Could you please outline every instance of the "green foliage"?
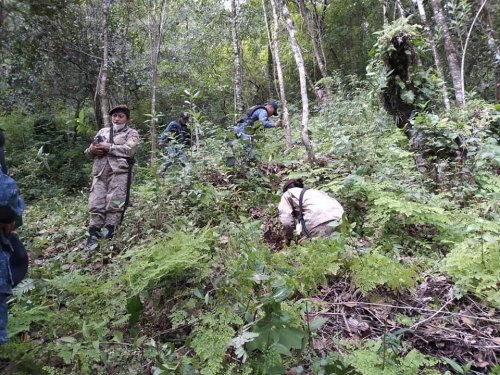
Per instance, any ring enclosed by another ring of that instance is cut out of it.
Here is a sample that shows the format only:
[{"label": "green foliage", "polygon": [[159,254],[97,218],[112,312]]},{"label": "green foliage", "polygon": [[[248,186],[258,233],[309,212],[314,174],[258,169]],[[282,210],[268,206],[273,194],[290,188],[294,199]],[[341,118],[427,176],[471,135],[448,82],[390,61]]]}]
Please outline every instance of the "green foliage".
[{"label": "green foliage", "polygon": [[235,330],[230,326],[236,324],[241,324],[242,322],[238,317],[232,314],[231,310],[223,308],[219,308],[212,314],[208,314],[202,317],[199,326],[193,333],[193,337],[191,343],[196,353],[204,364],[203,370],[201,372],[202,375],[217,375],[222,368],[226,350],[235,334]]},{"label": "green foliage", "polygon": [[411,350],[405,356],[400,353],[393,353],[388,357],[383,357],[376,352],[380,350],[382,343],[378,341],[372,341],[370,340],[363,343],[362,348],[353,352],[354,353],[345,357],[345,362],[350,365],[361,374],[366,375],[402,375],[439,374],[439,372],[431,369],[432,366],[436,364],[435,360],[429,359],[415,349]]},{"label": "green foliage", "polygon": [[290,257],[290,262],[297,265],[296,269],[290,275],[289,284],[305,295],[315,293],[319,285],[324,285],[329,276],[335,276],[339,271],[345,262],[345,256],[347,255],[346,244],[340,239],[318,240],[306,245],[294,247],[290,248],[291,253],[284,255]]},{"label": "green foliage", "polygon": [[122,277],[132,291],[134,296],[152,285],[155,285],[165,278],[174,278],[182,276],[186,276],[189,272],[199,270],[203,265],[208,256],[210,248],[209,237],[209,232],[198,233],[196,237],[180,232],[169,234],[167,238],[159,239],[145,248],[134,250],[124,255],[129,260],[129,264],[125,269]]},{"label": "green foliage", "polygon": [[413,268],[404,266],[398,262],[383,255],[375,251],[370,253],[353,258],[350,264],[350,269],[353,274],[353,283],[365,294],[377,287],[385,286],[393,290],[398,291],[415,286],[417,274]]},{"label": "green foliage", "polygon": [[472,366],[473,362],[467,363],[462,366],[453,360],[449,358],[445,357],[442,357],[443,361],[447,364],[454,370],[456,374],[465,375],[468,373]]},{"label": "green foliage", "polygon": [[[0,127],[5,130],[6,144],[6,157],[10,172],[14,175],[21,186],[25,197],[29,199],[41,197],[55,197],[66,191],[75,192],[88,184],[90,173],[90,164],[83,155],[83,152],[88,145],[90,138],[86,131],[77,134],[70,126],[71,121],[64,122],[63,118],[41,115],[37,116],[20,113],[13,113],[0,119]],[[85,118],[81,115],[76,121],[86,123]]]},{"label": "green foliage", "polygon": [[466,292],[471,292],[480,298],[484,298],[491,305],[498,308],[500,307],[500,286],[498,282],[500,279],[500,253],[498,250],[500,247],[500,229],[497,224],[489,223],[471,224],[467,229],[468,234],[467,239],[456,244],[443,262],[442,266],[442,270],[448,273],[453,279],[456,285],[455,294],[458,298],[462,297]]},{"label": "green foliage", "polygon": [[[321,166],[304,165],[304,149],[296,146],[285,154],[278,128],[263,131],[252,155],[239,143],[230,148],[223,128],[200,121],[201,147],[189,156],[193,167],[188,171],[173,171],[163,178],[139,162],[132,190],[132,204],[114,241],[101,241],[99,250],[86,257],[81,249],[85,240],[86,192],[64,197],[62,189],[54,192],[54,199],[29,203],[24,226],[18,231],[26,243],[34,263],[29,276],[35,283],[23,285],[12,300],[9,355],[20,366],[40,368],[51,374],[149,373],[158,374],[281,374],[288,370],[321,374],[432,374],[437,361],[412,349],[401,333],[393,332],[366,342],[344,339],[342,355],[325,349],[324,357],[318,358],[310,345],[329,323],[327,314],[311,315],[322,310],[317,294],[340,278],[346,278],[365,295],[403,293],[417,285],[420,275],[434,275],[444,270],[454,280],[456,297],[469,293],[482,297],[485,305],[497,307],[498,287],[492,284],[499,268],[494,249],[498,244],[498,177],[496,173],[497,143],[492,126],[497,115],[479,102],[447,118],[422,116],[422,127],[436,127],[449,138],[461,128],[477,148],[471,156],[474,179],[466,183],[442,184],[438,193],[430,179],[418,171],[406,138],[369,96],[366,83],[337,73],[328,83],[336,93],[329,103],[311,119],[310,131]],[[337,232],[328,238],[282,247],[275,210],[282,181],[294,177],[303,177],[308,185],[328,192],[342,203],[347,215]],[[38,156],[36,173],[24,175],[33,187],[43,163],[48,165],[49,155]],[[410,326],[412,318],[396,320],[404,326]],[[235,156],[235,165],[225,163],[227,155]]]},{"label": "green foliage", "polygon": [[[394,83],[399,89],[400,97],[408,104],[415,104],[420,107],[425,108],[427,101],[434,97],[440,82],[436,75],[432,70],[413,64],[408,64],[409,71],[408,76],[410,76],[414,86],[418,88],[419,96],[415,95],[415,90],[405,81],[409,78],[402,71],[408,67],[404,66],[399,67],[401,71],[396,70],[396,67],[391,67],[390,63],[397,51],[396,40],[400,46],[404,45],[407,59],[411,62],[415,56],[424,57],[427,47],[427,42],[420,31],[421,27],[419,24],[410,24],[408,18],[400,18],[385,26],[382,30],[376,32],[377,40],[370,52],[371,60],[367,67],[367,74],[376,92],[379,92],[388,87],[390,80],[394,79]],[[403,65],[403,61],[398,63]]]},{"label": "green foliage", "polygon": [[227,346],[234,334],[234,330],[230,327],[221,325],[215,328],[200,328],[200,331],[194,333],[194,337],[192,341],[192,345],[196,353],[201,359],[204,365],[201,373],[204,375],[214,375],[219,373],[223,366],[223,362]]}]

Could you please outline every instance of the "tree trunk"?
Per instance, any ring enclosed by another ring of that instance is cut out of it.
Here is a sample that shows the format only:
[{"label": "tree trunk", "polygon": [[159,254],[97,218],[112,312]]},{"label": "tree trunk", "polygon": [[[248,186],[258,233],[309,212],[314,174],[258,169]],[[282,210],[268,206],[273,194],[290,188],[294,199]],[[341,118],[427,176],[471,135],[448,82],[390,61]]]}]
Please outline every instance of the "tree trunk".
[{"label": "tree trunk", "polygon": [[236,0],[231,0],[231,5],[232,15],[231,19],[232,37],[233,50],[234,72],[234,91],[235,111],[235,115],[243,112],[242,88],[242,74],[240,58],[239,47],[239,42],[237,28],[237,18],[238,16]]},{"label": "tree trunk", "polygon": [[405,16],[405,11],[403,6],[400,0],[396,0],[396,5],[397,7],[401,18],[404,18]]},{"label": "tree trunk", "polygon": [[382,0],[382,6],[383,24],[385,28],[389,23],[387,13],[387,0]]},{"label": "tree trunk", "polygon": [[417,0],[417,4],[420,17],[424,26],[424,31],[428,38],[433,56],[437,72],[438,72],[439,76],[443,83],[442,90],[443,99],[446,111],[450,111],[450,103],[447,86],[445,78],[443,71],[441,59],[439,55],[433,35],[430,29],[423,4],[423,0]]},{"label": "tree trunk", "polygon": [[495,6],[487,3],[484,10],[482,19],[480,19],[482,27],[485,31],[488,37],[487,44],[493,58],[493,63],[494,75],[495,79],[493,83],[494,85],[496,103],[500,103],[500,47],[497,38],[495,34],[495,29],[493,25],[493,21],[491,18],[491,13],[495,14],[496,10]]},{"label": "tree trunk", "polygon": [[461,82],[460,67],[459,61],[456,50],[451,37],[447,23],[443,14],[443,9],[441,4],[441,0],[431,0],[430,2],[434,13],[434,17],[436,24],[443,32],[443,38],[446,55],[454,89],[456,102],[458,106],[463,106],[464,102],[463,87]]},{"label": "tree trunk", "polygon": [[472,31],[477,20],[487,1],[488,0],[483,0],[482,4],[477,12],[469,29],[465,42],[462,54],[460,73],[461,75],[461,79],[462,93],[464,100],[464,104],[465,102],[465,90],[464,73],[465,59],[468,43],[469,42]]},{"label": "tree trunk", "polygon": [[108,20],[110,4],[110,0],[105,0],[103,6],[103,59],[100,72],[98,83],[98,94],[100,117],[98,112],[96,115],[96,119],[102,119],[101,127],[105,127],[110,126],[109,110],[109,106],[107,98],[107,83],[108,69],[109,59],[108,52],[109,48],[108,29]]},{"label": "tree trunk", "polygon": [[322,58],[318,44],[319,44],[317,34],[318,34],[312,22],[310,14],[305,4],[304,0],[297,0],[299,7],[300,12],[302,16],[306,23],[307,28],[311,38],[313,50],[314,55],[320,71],[323,78],[327,77],[328,75],[325,62]]},{"label": "tree trunk", "polygon": [[307,153],[307,157],[308,161],[311,165],[315,165],[315,157],[312,145],[308,135],[309,102],[307,94],[307,89],[306,74],[302,54],[295,35],[295,30],[286,2],[282,0],[281,2],[283,15],[285,19],[285,24],[288,32],[293,53],[299,73],[301,93],[302,103],[302,111],[301,134]]},{"label": "tree trunk", "polygon": [[150,110],[151,114],[150,133],[151,147],[150,162],[150,166],[153,166],[156,159],[157,144],[156,140],[157,136],[156,125],[156,99],[157,79],[159,47],[159,41],[154,40],[154,44],[151,51],[151,108]]},{"label": "tree trunk", "polygon": [[279,14],[277,7],[276,0],[271,0],[270,2],[272,7],[274,27],[272,38],[273,54],[278,78],[280,98],[282,114],[282,118],[285,128],[285,138],[286,148],[289,149],[293,146],[293,141],[291,131],[291,127],[288,110],[286,98],[285,85],[283,73],[279,51],[279,42],[278,44],[279,37],[280,19]]},{"label": "tree trunk", "polygon": [[[327,65],[327,61],[326,56],[324,51],[323,36],[324,30],[323,23],[326,12],[327,7],[328,3],[325,0],[322,7],[322,12],[321,16],[317,13],[316,9],[316,3],[314,0],[313,4],[315,10],[313,14],[314,20],[314,26],[317,31],[317,37],[318,45],[322,58],[322,60],[325,64],[326,69],[328,72]],[[334,49],[332,45],[328,46],[332,54],[333,58],[337,61],[338,65],[340,65],[339,60]]]},{"label": "tree trunk", "polygon": [[156,159],[157,145],[156,116],[156,100],[157,82],[158,62],[162,40],[164,35],[167,7],[168,0],[161,0],[159,3],[158,0],[153,0],[148,2],[148,28],[151,50],[150,62],[151,86],[151,105],[150,109],[151,113],[150,132],[151,151],[150,158],[150,166],[153,166]]},{"label": "tree trunk", "polygon": [[262,5],[263,13],[265,24],[266,31],[266,35],[268,40],[268,58],[267,62],[268,84],[268,97],[272,97],[274,92],[279,96],[279,90],[276,84],[276,70],[274,62],[273,46],[267,14],[265,0],[261,0]]}]

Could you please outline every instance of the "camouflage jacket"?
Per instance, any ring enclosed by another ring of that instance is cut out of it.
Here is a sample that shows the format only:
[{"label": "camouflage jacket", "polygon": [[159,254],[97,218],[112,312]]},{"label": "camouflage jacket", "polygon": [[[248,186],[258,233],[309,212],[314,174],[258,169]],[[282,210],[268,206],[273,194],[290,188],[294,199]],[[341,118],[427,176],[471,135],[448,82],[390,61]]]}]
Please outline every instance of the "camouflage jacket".
[{"label": "camouflage jacket", "polygon": [[[90,146],[85,150],[85,154],[89,159],[94,160],[92,174],[97,177],[101,175],[106,165],[109,164],[113,173],[127,173],[129,168],[127,160],[135,155],[139,142],[139,136],[137,131],[126,125],[124,128],[119,131],[114,132],[113,137],[113,141],[107,154],[103,156],[94,156],[90,151]],[[109,142],[110,136],[110,127],[106,127],[99,130],[96,137],[101,136],[105,141]]]}]

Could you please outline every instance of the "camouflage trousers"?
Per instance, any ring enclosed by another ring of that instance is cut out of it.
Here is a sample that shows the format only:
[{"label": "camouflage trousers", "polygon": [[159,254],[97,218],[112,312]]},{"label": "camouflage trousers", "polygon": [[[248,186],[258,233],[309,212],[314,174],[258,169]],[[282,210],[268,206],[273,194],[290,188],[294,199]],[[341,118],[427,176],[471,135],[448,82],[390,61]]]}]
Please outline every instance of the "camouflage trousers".
[{"label": "camouflage trousers", "polygon": [[330,225],[330,221],[319,225],[309,231],[310,235],[314,238],[319,237],[327,237],[336,231],[336,227]]},{"label": "camouflage trousers", "polygon": [[99,176],[94,176],[89,198],[89,203],[90,219],[89,226],[94,227],[101,228],[105,225],[111,225],[115,226],[119,223],[123,208],[126,198],[128,174],[123,172],[119,173],[113,173],[108,163]]},{"label": "camouflage trousers", "polygon": [[184,146],[167,143],[165,147],[165,157],[163,171],[165,171],[174,163],[175,159],[178,159],[184,168],[189,167],[188,157]]}]

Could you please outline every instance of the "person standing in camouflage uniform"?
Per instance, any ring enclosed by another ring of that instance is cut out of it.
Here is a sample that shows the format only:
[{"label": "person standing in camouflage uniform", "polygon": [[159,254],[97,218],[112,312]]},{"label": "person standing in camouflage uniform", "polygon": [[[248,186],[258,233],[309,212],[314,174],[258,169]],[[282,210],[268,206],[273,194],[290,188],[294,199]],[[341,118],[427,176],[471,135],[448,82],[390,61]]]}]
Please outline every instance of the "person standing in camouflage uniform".
[{"label": "person standing in camouflage uniform", "polygon": [[91,250],[101,236],[101,228],[106,227],[105,238],[110,240],[113,236],[116,228],[120,221],[127,197],[129,174],[132,159],[136,152],[139,142],[139,136],[137,131],[129,127],[130,111],[126,105],[120,105],[113,108],[109,113],[112,118],[112,126],[103,128],[98,132],[93,142],[85,151],[86,157],[94,161],[92,171],[93,179],[89,199],[90,220],[89,225],[89,237],[87,243],[87,250]]}]

